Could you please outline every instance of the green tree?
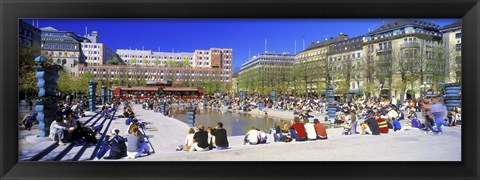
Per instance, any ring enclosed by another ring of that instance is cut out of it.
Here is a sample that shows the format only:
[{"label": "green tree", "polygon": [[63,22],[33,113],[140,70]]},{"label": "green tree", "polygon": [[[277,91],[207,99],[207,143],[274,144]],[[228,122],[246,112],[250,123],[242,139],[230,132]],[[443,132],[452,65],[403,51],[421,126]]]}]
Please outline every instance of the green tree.
[{"label": "green tree", "polygon": [[160,63],[160,60],[156,57],[154,60],[154,64],[157,65],[161,64]]},{"label": "green tree", "polygon": [[57,90],[62,93],[71,93],[75,92],[75,88],[74,86],[76,82],[75,81],[74,77],[72,77],[71,73],[63,71],[61,71],[57,74],[59,74],[59,78],[57,82],[58,84]]},{"label": "green tree", "polygon": [[176,62],[174,60],[170,59],[166,61],[167,68],[168,67],[176,67]]},{"label": "green tree", "polygon": [[190,66],[190,62],[189,62],[188,58],[184,58],[181,62],[180,60],[180,67],[185,68],[189,67]]},{"label": "green tree", "polygon": [[34,60],[35,56],[34,52],[38,51],[34,49],[29,49],[22,46],[20,46],[19,53],[19,77],[18,81],[19,81],[18,87],[20,92],[26,94],[31,94],[36,91],[36,83],[37,81],[35,76],[36,72],[32,67],[36,65],[35,64]]},{"label": "green tree", "polygon": [[108,60],[107,59],[106,64],[109,65],[119,65],[120,63],[120,62],[117,57],[112,58],[114,59]]},{"label": "green tree", "polygon": [[149,66],[150,64],[150,60],[149,60],[145,58],[143,58],[142,61],[145,65]]},{"label": "green tree", "polygon": [[135,64],[137,60],[136,60],[135,56],[133,59],[132,57],[129,61],[129,65],[131,65]]}]

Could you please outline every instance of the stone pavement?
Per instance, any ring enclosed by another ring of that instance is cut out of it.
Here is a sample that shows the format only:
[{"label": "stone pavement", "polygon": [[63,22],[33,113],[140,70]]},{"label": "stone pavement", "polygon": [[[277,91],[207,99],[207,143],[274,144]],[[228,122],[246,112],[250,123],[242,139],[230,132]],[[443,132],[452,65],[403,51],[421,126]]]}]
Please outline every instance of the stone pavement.
[{"label": "stone pavement", "polygon": [[[268,144],[256,145],[243,145],[243,136],[233,136],[228,138],[231,148],[223,151],[213,150],[205,152],[179,152],[174,150],[178,145],[183,144],[189,128],[186,124],[176,119],[164,116],[151,110],[143,110],[140,105],[133,105],[133,110],[136,114],[140,122],[150,122],[145,132],[150,137],[150,141],[154,146],[156,153],[149,156],[142,157],[135,159],[123,159],[119,161],[258,161],[281,161],[285,160],[290,161],[408,161],[461,161],[461,126],[451,127],[443,127],[444,131],[443,135],[431,135],[419,130],[411,130],[399,132],[392,132],[378,136],[364,135],[341,135],[343,128],[337,128],[327,129],[329,136],[329,140],[318,141],[296,142],[285,143],[283,142],[274,143],[271,134],[268,138]],[[118,118],[113,121],[110,129],[117,128],[125,135],[126,127],[125,122],[126,118]],[[119,108],[118,113],[123,111]],[[400,121],[404,123],[407,121]]]}]

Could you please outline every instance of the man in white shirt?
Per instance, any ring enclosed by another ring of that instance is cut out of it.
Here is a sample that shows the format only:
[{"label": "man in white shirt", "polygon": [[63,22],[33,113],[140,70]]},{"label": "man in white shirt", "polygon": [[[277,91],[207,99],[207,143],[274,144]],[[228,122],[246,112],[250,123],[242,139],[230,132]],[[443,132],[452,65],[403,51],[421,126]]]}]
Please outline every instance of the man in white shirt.
[{"label": "man in white shirt", "polygon": [[260,138],[260,134],[258,130],[257,131],[255,127],[252,127],[251,130],[248,131],[245,135],[244,142],[244,146],[247,143],[254,145],[258,143],[258,141]]},{"label": "man in white shirt", "polygon": [[314,124],[310,122],[309,122],[308,118],[305,118],[304,120],[305,124],[305,128],[307,135],[307,139],[310,140],[316,140],[317,138],[316,129],[315,131]]},{"label": "man in white shirt", "polygon": [[387,114],[390,118],[398,120],[398,117],[399,115],[396,110],[395,107],[391,107],[389,112]]}]

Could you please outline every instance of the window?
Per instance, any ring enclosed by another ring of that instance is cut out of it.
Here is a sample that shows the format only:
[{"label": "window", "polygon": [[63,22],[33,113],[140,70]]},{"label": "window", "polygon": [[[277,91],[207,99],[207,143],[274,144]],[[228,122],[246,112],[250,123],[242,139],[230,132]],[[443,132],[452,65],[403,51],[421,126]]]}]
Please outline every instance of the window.
[{"label": "window", "polygon": [[379,43],[379,50],[380,50],[384,49],[382,47],[382,43]]},{"label": "window", "polygon": [[456,39],[460,39],[461,37],[461,33],[456,33],[455,36]]}]

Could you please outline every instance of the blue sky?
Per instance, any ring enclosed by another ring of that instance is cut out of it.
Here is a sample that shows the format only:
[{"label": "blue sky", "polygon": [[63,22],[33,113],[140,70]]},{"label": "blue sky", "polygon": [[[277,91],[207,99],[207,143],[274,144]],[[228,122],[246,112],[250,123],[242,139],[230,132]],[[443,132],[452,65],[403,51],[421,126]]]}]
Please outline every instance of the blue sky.
[{"label": "blue sky", "polygon": [[[366,34],[369,28],[373,30],[381,25],[395,19],[39,19],[39,27],[51,26],[59,30],[71,31],[83,36],[85,32],[85,27],[88,27],[88,34],[92,31],[99,31],[100,41],[115,51],[119,49],[142,49],[155,51],[159,50],[169,52],[192,52],[196,49],[208,49],[212,47],[227,48],[233,48],[233,72],[237,72],[242,64],[249,59],[249,50],[251,57],[265,51],[265,39],[267,39],[267,51],[280,52],[289,52],[295,55],[295,40],[297,43],[296,52],[302,51],[303,47],[302,39],[305,38],[305,49],[313,41],[321,41],[328,37],[336,37],[340,33],[347,34],[350,38]],[[458,19],[420,19],[425,21],[432,22],[442,27],[452,23]],[[32,19],[25,19],[26,22],[32,24]]]}]

